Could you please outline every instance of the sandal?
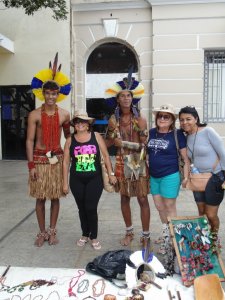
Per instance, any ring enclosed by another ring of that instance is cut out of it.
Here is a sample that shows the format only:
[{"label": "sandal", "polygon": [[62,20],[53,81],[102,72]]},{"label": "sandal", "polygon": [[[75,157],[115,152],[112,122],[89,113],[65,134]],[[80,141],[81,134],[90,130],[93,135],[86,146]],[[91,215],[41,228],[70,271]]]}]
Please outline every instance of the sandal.
[{"label": "sandal", "polygon": [[91,244],[94,249],[96,250],[100,250],[102,247],[99,241],[95,241],[97,242],[92,242],[92,244]]},{"label": "sandal", "polygon": [[49,238],[48,234],[45,230],[44,232],[39,232],[36,237],[36,239],[34,245],[38,247],[39,247],[43,246],[44,242],[48,240]]},{"label": "sandal", "polygon": [[48,230],[48,234],[49,238],[48,241],[49,245],[56,245],[59,241],[56,237],[57,230],[55,229],[57,228],[50,228],[49,226]]},{"label": "sandal", "polygon": [[140,239],[140,243],[142,247],[143,248],[147,248],[145,247],[150,246],[150,236],[146,237],[145,236],[141,236]]},{"label": "sandal", "polygon": [[88,238],[82,236],[77,242],[76,241],[77,246],[81,247],[86,246],[84,245],[88,242]]},{"label": "sandal", "polygon": [[134,237],[134,233],[132,230],[131,232],[127,232],[125,235],[125,236],[120,242],[122,246],[128,246],[130,244]]}]

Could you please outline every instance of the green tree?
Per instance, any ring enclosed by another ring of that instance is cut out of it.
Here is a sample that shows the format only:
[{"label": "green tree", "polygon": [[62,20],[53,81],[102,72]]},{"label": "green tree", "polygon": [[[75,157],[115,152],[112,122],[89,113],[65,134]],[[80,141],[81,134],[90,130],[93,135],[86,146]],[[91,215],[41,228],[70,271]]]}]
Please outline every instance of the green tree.
[{"label": "green tree", "polygon": [[48,8],[52,9],[53,13],[53,18],[57,20],[58,21],[67,19],[67,15],[68,13],[66,5],[66,0],[2,0],[1,2],[8,8],[12,7],[15,8],[24,8],[27,15],[32,15],[37,11],[42,8]]}]

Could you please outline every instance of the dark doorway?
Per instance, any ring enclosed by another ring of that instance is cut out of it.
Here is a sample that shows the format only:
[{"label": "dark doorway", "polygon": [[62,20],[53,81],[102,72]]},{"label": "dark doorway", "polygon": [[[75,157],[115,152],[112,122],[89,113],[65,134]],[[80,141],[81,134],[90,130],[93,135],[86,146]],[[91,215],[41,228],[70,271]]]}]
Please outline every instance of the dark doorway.
[{"label": "dark doorway", "polygon": [[26,159],[26,146],[27,120],[29,112],[35,108],[35,99],[32,93],[30,86],[7,86],[3,87],[0,87],[1,113],[1,121],[2,143],[2,159]]},{"label": "dark doorway", "polygon": [[131,49],[129,49],[126,45],[119,43],[113,42],[105,43],[97,47],[90,55],[87,62],[87,74],[116,73],[128,73],[129,68],[133,65],[133,71],[135,74],[138,70],[137,60],[135,56]]}]

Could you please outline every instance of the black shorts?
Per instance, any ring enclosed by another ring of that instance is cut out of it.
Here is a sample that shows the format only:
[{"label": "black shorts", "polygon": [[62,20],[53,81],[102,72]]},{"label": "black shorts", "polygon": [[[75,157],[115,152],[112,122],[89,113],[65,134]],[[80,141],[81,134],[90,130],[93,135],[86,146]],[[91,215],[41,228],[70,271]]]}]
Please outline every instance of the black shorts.
[{"label": "black shorts", "polygon": [[223,199],[224,195],[224,191],[221,187],[224,181],[224,176],[222,171],[218,172],[220,173],[214,174],[213,174],[211,178],[209,180],[206,186],[206,188],[204,192],[193,192],[194,197],[196,202],[203,202],[208,205],[215,206],[219,206]]}]

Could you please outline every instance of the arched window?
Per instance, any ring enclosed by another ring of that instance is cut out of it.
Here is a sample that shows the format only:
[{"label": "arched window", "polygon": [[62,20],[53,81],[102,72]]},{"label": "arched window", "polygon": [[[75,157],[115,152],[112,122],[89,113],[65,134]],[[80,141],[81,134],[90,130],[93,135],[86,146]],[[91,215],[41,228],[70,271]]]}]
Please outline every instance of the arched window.
[{"label": "arched window", "polygon": [[133,52],[127,46],[120,43],[114,42],[105,43],[97,47],[90,55],[87,62],[87,66],[86,73],[89,74],[96,74],[119,73],[128,73],[129,68],[133,65],[133,71],[135,74],[138,70],[137,61],[135,56]]}]

